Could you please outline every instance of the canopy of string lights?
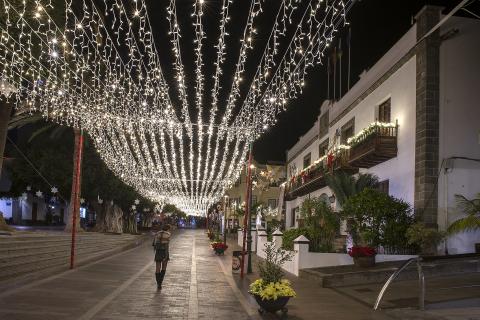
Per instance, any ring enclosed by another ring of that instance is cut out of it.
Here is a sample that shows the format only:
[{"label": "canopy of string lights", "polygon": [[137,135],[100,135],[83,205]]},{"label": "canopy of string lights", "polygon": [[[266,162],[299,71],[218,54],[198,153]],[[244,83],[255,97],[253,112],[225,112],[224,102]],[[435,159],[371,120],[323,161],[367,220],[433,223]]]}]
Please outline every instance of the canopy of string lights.
[{"label": "canopy of string lights", "polygon": [[[4,0],[0,15],[0,92],[14,91],[12,98],[17,108],[26,108],[60,124],[83,129],[92,139],[101,157],[113,172],[143,195],[159,203],[169,202],[190,214],[199,214],[224,195],[225,190],[239,177],[250,144],[275,124],[277,114],[286,109],[289,100],[298,97],[305,85],[305,76],[310,69],[323,62],[324,55],[339,29],[347,24],[346,15],[356,0],[279,0],[274,12],[264,12],[265,0],[251,0],[242,30],[238,52],[230,52],[227,43],[230,29],[240,27],[230,25],[234,2],[247,0],[216,0],[220,9],[217,13],[204,14],[210,0],[189,0],[193,44],[186,39],[175,0],[162,0],[166,14],[155,14],[155,19],[167,19],[169,30],[155,30],[152,15],[145,0]],[[268,26],[269,37],[262,42],[256,39],[258,17],[266,14],[274,16],[273,25]],[[206,17],[218,17],[216,36],[207,36],[205,29]],[[187,74],[182,59],[186,50],[193,50],[193,73]],[[232,59],[235,66],[233,81],[227,83],[223,68],[227,59]],[[159,48],[154,36],[156,32],[166,32],[171,48]],[[245,75],[247,61],[253,59],[252,52],[261,50],[251,77]],[[172,63],[162,65],[161,54],[170,55]],[[209,45],[217,52],[214,57],[204,55]],[[206,89],[206,69],[212,80]],[[167,81],[166,73],[171,74],[174,81]]]}]

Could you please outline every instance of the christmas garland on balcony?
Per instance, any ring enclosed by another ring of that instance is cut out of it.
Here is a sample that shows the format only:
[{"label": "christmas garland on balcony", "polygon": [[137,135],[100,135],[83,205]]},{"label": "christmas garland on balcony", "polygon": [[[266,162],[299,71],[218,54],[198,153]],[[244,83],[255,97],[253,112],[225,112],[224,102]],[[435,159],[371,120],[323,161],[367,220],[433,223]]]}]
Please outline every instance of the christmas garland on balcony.
[{"label": "christmas garland on balcony", "polygon": [[383,128],[395,128],[397,124],[393,123],[385,123],[376,121],[360,131],[359,133],[352,137],[347,140],[347,144],[349,147],[353,147],[357,145],[365,140],[369,137],[378,132],[378,129]]}]

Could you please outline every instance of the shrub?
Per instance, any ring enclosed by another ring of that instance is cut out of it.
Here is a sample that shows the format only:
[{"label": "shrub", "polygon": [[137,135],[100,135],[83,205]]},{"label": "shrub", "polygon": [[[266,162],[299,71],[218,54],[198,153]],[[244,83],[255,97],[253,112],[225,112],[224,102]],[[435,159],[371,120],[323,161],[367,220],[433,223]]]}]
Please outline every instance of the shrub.
[{"label": "shrub", "polygon": [[306,236],[310,241],[310,251],[317,252],[332,252],[334,244],[335,237],[339,229],[340,223],[339,215],[332,210],[331,206],[326,204],[322,199],[315,197],[316,198],[305,199],[302,204],[300,212],[304,220],[306,231]]},{"label": "shrub", "polygon": [[294,245],[293,242],[295,239],[301,235],[303,235],[307,237],[307,230],[304,228],[293,228],[295,229],[290,229],[283,232],[282,241],[282,245],[283,249],[288,250],[293,250]]},{"label": "shrub", "polygon": [[436,254],[436,249],[439,244],[444,240],[446,236],[446,232],[439,231],[434,228],[430,228],[426,227],[424,223],[418,222],[408,228],[406,234],[407,240],[410,245],[415,246],[421,250],[423,254],[432,255]]},{"label": "shrub", "polygon": [[382,192],[371,189],[366,189],[347,200],[343,207],[342,213],[349,223],[349,232],[355,245],[364,243],[374,247],[383,246],[392,250],[401,250],[409,247],[406,235],[408,228],[413,224],[414,220],[411,214],[411,209],[408,203],[390,196]]}]

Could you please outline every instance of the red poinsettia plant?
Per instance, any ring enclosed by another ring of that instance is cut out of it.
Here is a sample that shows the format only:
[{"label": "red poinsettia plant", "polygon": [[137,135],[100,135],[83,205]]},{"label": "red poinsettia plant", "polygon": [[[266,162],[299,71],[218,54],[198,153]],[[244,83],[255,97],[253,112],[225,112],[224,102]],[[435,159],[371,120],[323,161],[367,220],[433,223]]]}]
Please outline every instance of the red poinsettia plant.
[{"label": "red poinsettia plant", "polygon": [[376,252],[375,248],[366,246],[353,246],[348,250],[348,254],[353,258],[360,257],[366,257],[375,256],[377,252]]},{"label": "red poinsettia plant", "polygon": [[222,242],[212,242],[211,245],[214,250],[226,250],[228,247],[229,246]]}]

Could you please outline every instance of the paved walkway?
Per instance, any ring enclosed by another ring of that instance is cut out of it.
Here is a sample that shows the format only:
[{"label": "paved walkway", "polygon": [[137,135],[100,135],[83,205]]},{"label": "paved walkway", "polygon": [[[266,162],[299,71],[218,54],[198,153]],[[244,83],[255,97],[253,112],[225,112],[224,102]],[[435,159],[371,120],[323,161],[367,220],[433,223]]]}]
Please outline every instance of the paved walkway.
[{"label": "paved walkway", "polygon": [[[0,319],[46,319],[50,320],[65,319],[109,319],[260,319],[255,302],[247,292],[249,283],[259,276],[254,273],[241,280],[238,275],[231,275],[231,251],[236,247],[233,243],[228,250],[228,254],[222,257],[215,256],[209,246],[209,242],[203,230],[179,230],[175,234],[171,247],[171,257],[162,292],[157,292],[154,274],[153,252],[149,242],[139,247],[73,270],[35,282],[17,289],[0,293]],[[343,320],[392,319],[383,312],[374,313],[369,306],[343,293],[320,287],[310,282],[290,276],[299,297],[289,300],[289,319],[339,319]],[[262,319],[276,319],[277,317],[266,315]],[[408,316],[403,319],[419,319]]]}]

